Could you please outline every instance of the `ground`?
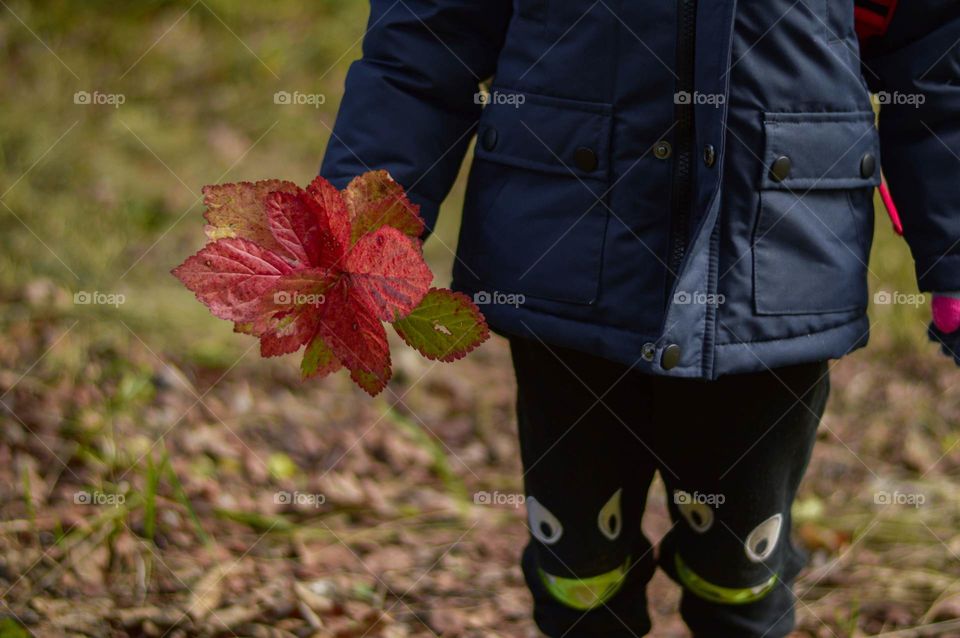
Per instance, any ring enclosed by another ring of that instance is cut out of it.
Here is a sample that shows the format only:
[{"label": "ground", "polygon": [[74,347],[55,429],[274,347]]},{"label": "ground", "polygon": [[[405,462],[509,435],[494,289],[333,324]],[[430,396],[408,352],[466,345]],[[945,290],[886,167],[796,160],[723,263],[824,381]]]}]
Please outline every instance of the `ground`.
[{"label": "ground", "polygon": [[[186,2],[97,3],[11,2],[0,7],[4,105],[0,138],[0,636],[176,636],[535,636],[517,560],[526,536],[513,410],[514,383],[505,341],[495,338],[461,363],[433,364],[394,344],[395,380],[379,398],[370,400],[341,375],[301,384],[295,357],[261,361],[252,340],[212,317],[167,272],[203,243],[199,189],[206,183],[275,177],[307,182],[320,162],[349,62],[358,56],[367,3],[352,1],[252,3]],[[811,466],[794,511],[798,541],[811,552],[811,564],[797,583],[800,636],[960,636],[959,371],[925,339],[930,299],[916,298],[908,251],[880,213],[870,267],[872,292],[885,292],[870,309],[873,332],[870,347],[832,365],[833,391]],[[463,184],[462,176],[426,249],[440,284],[447,284]],[[659,574],[650,587],[656,637],[686,636],[676,614],[677,588]],[[661,486],[654,485],[644,526],[652,539],[669,527]],[[275,103],[276,91],[325,97],[301,104]]]}]

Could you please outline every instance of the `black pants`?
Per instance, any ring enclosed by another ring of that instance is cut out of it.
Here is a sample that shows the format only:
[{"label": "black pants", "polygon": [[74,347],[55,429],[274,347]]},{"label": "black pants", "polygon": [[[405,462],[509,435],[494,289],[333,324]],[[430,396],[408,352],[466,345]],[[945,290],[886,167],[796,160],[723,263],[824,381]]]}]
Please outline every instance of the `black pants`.
[{"label": "black pants", "polygon": [[[653,377],[593,356],[516,338],[511,345],[518,384],[518,420],[531,539],[523,554],[523,572],[535,600],[534,618],[543,632],[554,638],[641,636],[650,630],[644,590],[658,563],[683,589],[680,612],[696,637],[785,637],[794,625],[792,582],[805,559],[790,541],[791,504],[806,467],[830,389],[825,361],[706,381]],[[666,487],[673,526],[661,545],[657,558],[640,525],[653,472],[659,471]]]}]

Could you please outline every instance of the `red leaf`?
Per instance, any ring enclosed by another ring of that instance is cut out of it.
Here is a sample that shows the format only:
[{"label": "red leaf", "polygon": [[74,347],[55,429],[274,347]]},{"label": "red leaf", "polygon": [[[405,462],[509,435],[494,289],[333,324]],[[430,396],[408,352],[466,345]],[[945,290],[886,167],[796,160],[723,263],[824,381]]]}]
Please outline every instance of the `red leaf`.
[{"label": "red leaf", "polygon": [[315,333],[321,317],[328,312],[327,301],[327,290],[336,283],[338,276],[320,269],[306,269],[291,273],[280,278],[261,300],[260,313],[254,322],[253,332],[261,336],[261,355],[274,356],[294,352],[307,343]]},{"label": "red leaf", "polygon": [[305,267],[318,265],[320,248],[319,230],[314,209],[303,191],[291,193],[277,192],[269,195],[266,200],[266,209],[269,226],[275,241],[296,260],[294,266]]},{"label": "red leaf", "polygon": [[351,372],[351,378],[373,397],[386,386],[391,374],[390,351],[384,326],[369,310],[345,281],[329,290],[327,299],[328,309],[326,314],[320,321],[318,333],[336,356]]},{"label": "red leaf", "polygon": [[287,262],[273,252],[245,239],[235,238],[218,240],[209,244],[172,271],[216,317],[242,323],[253,320],[260,312],[264,293],[271,289],[282,277],[294,270]]},{"label": "red leaf", "polygon": [[204,215],[209,224],[205,231],[211,240],[239,237],[253,242],[268,250],[281,253],[280,246],[271,234],[267,218],[266,199],[273,192],[294,193],[301,189],[291,182],[280,180],[266,180],[253,183],[247,182],[208,185],[203,188],[204,200],[207,210]]},{"label": "red leaf", "polygon": [[417,240],[405,236],[399,231],[390,227],[384,227],[360,239],[347,256],[345,263],[345,269],[360,301],[376,316],[382,321],[392,321],[410,313],[428,291],[433,277],[424,260]]},{"label": "red leaf", "polygon": [[342,195],[332,184],[322,177],[316,177],[306,189],[306,194],[315,203],[315,213],[320,231],[319,236],[321,244],[320,249],[321,260],[315,265],[323,267],[332,267],[338,265],[344,256],[349,245],[351,228],[348,211]]},{"label": "red leaf", "polygon": [[419,214],[419,206],[410,202],[401,185],[394,181],[388,172],[383,170],[367,172],[353,179],[342,194],[349,211],[352,228],[351,242],[355,242],[368,233],[373,232],[385,226],[396,228],[410,237],[417,238],[423,233],[424,224]]},{"label": "red leaf", "polygon": [[213,241],[172,272],[217,316],[234,322],[236,332],[258,336],[263,357],[288,354],[307,344],[301,367],[302,378],[327,375],[343,366],[350,370],[352,379],[372,396],[383,390],[391,377],[390,349],[382,321],[394,322],[399,334],[427,357],[449,361],[463,355],[485,339],[489,332],[478,309],[465,297],[435,290],[428,296],[432,273],[424,261],[419,240],[424,228],[418,209],[385,170],[360,175],[342,193],[320,176],[305,189],[281,180],[208,186],[204,190],[208,234]]},{"label": "red leaf", "polygon": [[293,353],[297,351],[302,347],[304,342],[297,333],[289,334],[280,336],[268,333],[260,336],[260,353],[262,357],[266,358],[284,355]]}]

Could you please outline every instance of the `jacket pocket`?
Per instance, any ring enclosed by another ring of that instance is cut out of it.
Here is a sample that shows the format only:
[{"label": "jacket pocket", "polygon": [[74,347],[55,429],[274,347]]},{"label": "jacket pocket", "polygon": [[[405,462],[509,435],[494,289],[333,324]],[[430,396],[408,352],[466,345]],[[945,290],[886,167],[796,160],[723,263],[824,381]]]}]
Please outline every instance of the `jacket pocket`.
[{"label": "jacket pocket", "polygon": [[759,197],[759,212],[752,243],[754,268],[754,310],[761,315],[816,314],[861,310],[867,306],[867,266],[873,230],[873,189],[880,180],[879,144],[872,111],[839,113],[766,113],[764,120],[765,147]]},{"label": "jacket pocket", "polygon": [[604,239],[608,217],[605,199],[609,184],[611,105],[568,100],[498,88],[491,91],[491,100],[481,115],[476,152],[468,183],[454,275],[458,282],[471,283],[472,287],[578,304],[591,304],[598,295]]}]

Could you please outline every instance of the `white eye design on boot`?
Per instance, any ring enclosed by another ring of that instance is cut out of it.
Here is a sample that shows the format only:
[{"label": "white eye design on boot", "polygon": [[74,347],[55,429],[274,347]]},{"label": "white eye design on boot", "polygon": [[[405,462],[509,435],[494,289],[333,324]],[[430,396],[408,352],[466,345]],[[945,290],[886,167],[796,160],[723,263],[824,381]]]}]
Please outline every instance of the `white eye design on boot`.
[{"label": "white eye design on boot", "polygon": [[621,500],[622,487],[615,492],[601,509],[598,516],[598,527],[601,533],[609,540],[615,540],[620,534],[622,527]]},{"label": "white eye design on boot", "polygon": [[695,532],[702,534],[706,532],[711,528],[714,521],[714,514],[710,506],[705,503],[695,500],[692,495],[685,491],[681,490],[675,490],[674,495],[674,501],[680,513]]},{"label": "white eye design on boot", "polygon": [[526,498],[526,504],[528,515],[528,521],[531,532],[535,538],[545,544],[550,545],[558,542],[562,535],[563,529],[560,522],[549,510],[533,497]]},{"label": "white eye design on boot", "polygon": [[778,513],[758,525],[747,537],[745,543],[745,553],[752,562],[761,562],[771,556],[778,542],[782,527],[783,515]]}]

